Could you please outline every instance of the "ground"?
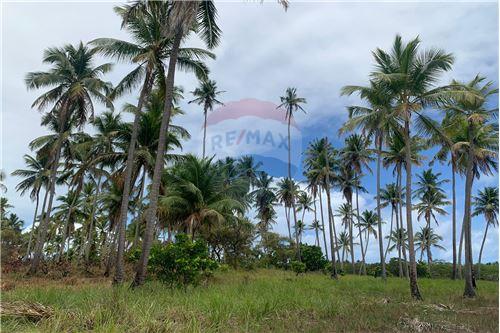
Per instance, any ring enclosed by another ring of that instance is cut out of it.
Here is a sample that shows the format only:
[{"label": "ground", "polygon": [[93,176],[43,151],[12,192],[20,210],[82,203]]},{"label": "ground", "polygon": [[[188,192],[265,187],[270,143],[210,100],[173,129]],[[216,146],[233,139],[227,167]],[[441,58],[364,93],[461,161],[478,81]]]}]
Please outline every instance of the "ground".
[{"label": "ground", "polygon": [[109,280],[98,278],[65,278],[57,281],[38,278],[29,279],[3,275],[2,280],[2,312],[15,312],[15,307],[24,307],[36,312],[47,313],[48,318],[40,319],[6,315],[2,316],[2,332],[80,332],[84,331],[109,332],[361,332],[498,332],[498,282],[478,281],[478,298],[471,300],[462,298],[463,281],[419,279],[419,284],[425,301],[415,302],[410,299],[408,283],[405,279],[389,278],[386,283],[373,277],[343,276],[335,282],[319,272],[297,276],[290,272],[272,270],[219,272],[206,284],[186,290],[172,290],[153,280],[140,289],[129,290],[127,285],[119,288],[111,286]]}]

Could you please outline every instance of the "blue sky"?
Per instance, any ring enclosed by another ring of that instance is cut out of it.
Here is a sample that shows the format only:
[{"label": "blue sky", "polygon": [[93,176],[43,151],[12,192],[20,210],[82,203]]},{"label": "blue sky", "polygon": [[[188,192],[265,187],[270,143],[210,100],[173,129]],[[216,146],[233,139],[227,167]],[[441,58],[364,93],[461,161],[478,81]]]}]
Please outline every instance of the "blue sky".
[{"label": "blue sky", "polygon": [[[454,54],[456,59],[453,70],[442,76],[442,83],[448,82],[453,78],[465,81],[479,73],[498,83],[498,2],[357,2],[293,2],[286,13],[273,1],[261,4],[252,2],[218,2],[220,24],[224,35],[220,46],[214,50],[218,60],[209,63],[212,77],[225,92],[221,97],[224,102],[253,98],[278,104],[279,98],[288,86],[297,87],[299,94],[307,99],[306,114],[298,114],[296,120],[302,135],[302,147],[306,147],[310,140],[327,135],[336,147],[340,147],[344,138],[337,135],[338,128],[347,117],[346,106],[360,103],[356,97],[340,97],[339,92],[342,86],[350,84],[365,84],[373,64],[370,52],[377,47],[389,49],[396,33],[401,34],[405,40],[420,36],[423,48],[438,47]],[[120,21],[111,8],[120,3],[4,2],[2,17],[2,122],[1,167],[8,175],[15,169],[23,167],[22,155],[29,152],[27,145],[33,139],[46,133],[40,126],[40,114],[29,107],[39,92],[26,90],[23,79],[26,72],[43,69],[41,61],[43,48],[103,37],[127,38],[126,33],[119,30]],[[176,123],[185,126],[193,136],[192,140],[184,143],[184,152],[199,152],[201,113],[197,106],[184,102],[180,105],[186,112],[185,116],[175,119]],[[16,211],[29,225],[33,212],[33,204],[27,197],[19,197],[14,188],[19,179],[9,176],[6,183],[9,188],[7,196],[14,205]],[[435,228],[444,238],[445,251],[436,251],[434,258],[451,260],[451,216],[445,216]],[[482,261],[496,261],[498,257],[498,229],[490,229]],[[361,197],[361,208],[374,208],[375,178],[367,176],[363,181],[369,192]],[[197,81],[192,74],[178,73],[177,84],[184,87],[188,101]],[[484,226],[483,218],[474,218],[473,226],[474,255],[477,256]],[[115,84],[131,67],[125,64],[117,64],[107,79]],[[480,188],[498,184],[498,175],[482,178],[475,183],[474,193]],[[458,177],[458,220],[461,221],[463,206],[463,180]],[[450,178],[450,169],[445,165],[434,164],[433,169],[442,173],[443,178]],[[284,219],[280,217],[274,230],[286,234]],[[383,184],[393,181],[392,172],[383,170]],[[115,103],[118,110],[125,101],[135,102],[134,96],[129,96]],[[376,249],[374,243],[368,254],[368,260],[376,260]],[[201,42],[194,38],[185,45],[201,47]],[[342,202],[341,194],[335,193],[335,206]],[[314,236],[308,233],[304,240],[314,242]],[[416,229],[424,223],[415,221]],[[413,171],[418,174],[426,165]],[[384,212],[384,216],[387,220],[390,212]],[[447,184],[445,190],[451,192]]]}]

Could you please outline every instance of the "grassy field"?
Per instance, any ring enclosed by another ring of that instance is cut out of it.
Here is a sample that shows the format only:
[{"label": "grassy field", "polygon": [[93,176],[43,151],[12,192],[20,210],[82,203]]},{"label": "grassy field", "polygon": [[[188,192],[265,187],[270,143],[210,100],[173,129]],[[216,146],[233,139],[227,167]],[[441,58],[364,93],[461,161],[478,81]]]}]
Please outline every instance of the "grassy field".
[{"label": "grassy field", "polygon": [[22,317],[2,316],[2,332],[80,332],[85,331],[108,332],[338,332],[354,331],[363,332],[377,331],[382,332],[407,331],[424,332],[498,332],[498,286],[496,282],[478,281],[479,297],[473,301],[461,298],[463,285],[462,281],[420,279],[424,302],[412,302],[409,297],[408,282],[397,278],[390,278],[386,283],[372,277],[344,276],[337,281],[330,280],[325,274],[310,274],[297,276],[289,272],[270,270],[260,270],[250,272],[238,271],[219,272],[208,284],[186,291],[168,289],[158,282],[150,282],[141,289],[112,288],[109,281],[99,278],[87,279],[67,278],[56,282],[34,278],[29,280],[3,276],[3,284],[13,289],[2,292],[2,305],[25,302],[38,302],[53,309],[53,316],[36,322]]}]

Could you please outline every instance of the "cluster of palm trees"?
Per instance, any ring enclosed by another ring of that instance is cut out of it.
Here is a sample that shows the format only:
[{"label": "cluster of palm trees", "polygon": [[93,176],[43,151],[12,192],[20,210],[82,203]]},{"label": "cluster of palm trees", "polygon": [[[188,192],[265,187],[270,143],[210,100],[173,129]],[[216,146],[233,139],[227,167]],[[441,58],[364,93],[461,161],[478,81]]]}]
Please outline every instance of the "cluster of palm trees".
[{"label": "cluster of palm trees", "polygon": [[[415,244],[426,250],[430,267],[432,261],[430,249],[441,238],[433,236],[431,221],[437,222],[436,215],[446,213],[441,207],[447,204],[444,192],[438,187],[444,182],[438,179],[440,174],[433,174],[431,170],[425,171],[419,178],[417,191],[412,190],[412,166],[422,163],[417,151],[423,148],[438,147],[437,160],[450,164],[452,173],[453,278],[458,276],[456,243],[456,209],[455,177],[458,172],[465,177],[464,219],[462,225],[462,236],[464,240],[465,264],[464,268],[465,284],[464,296],[475,297],[475,279],[472,264],[471,215],[473,180],[483,174],[490,174],[497,169],[498,131],[495,121],[498,109],[488,109],[488,98],[498,92],[485,78],[478,76],[465,83],[454,80],[446,86],[437,86],[441,74],[451,69],[454,59],[452,55],[438,49],[419,50],[420,40],[416,38],[406,43],[397,35],[390,52],[380,49],[374,50],[375,69],[370,75],[369,86],[345,86],[341,92],[345,95],[358,94],[366,105],[349,107],[349,119],[341,131],[360,130],[363,135],[373,139],[375,152],[377,156],[377,206],[380,259],[382,263],[382,276],[385,276],[384,253],[382,242],[380,213],[382,196],[380,182],[380,172],[382,161],[387,167],[390,163],[395,165],[397,195],[396,202],[399,207],[406,206],[406,228],[409,263],[408,269],[412,297],[421,299],[416,273]],[[417,209],[419,219],[424,218],[427,226],[414,236],[412,210]],[[445,115],[438,121],[436,116],[430,117],[425,114],[431,110],[438,110]],[[402,172],[404,168],[406,178],[403,195]],[[403,228],[403,215],[400,211],[398,224]],[[398,239],[406,239],[402,232],[396,231]],[[411,202],[414,197],[420,201],[416,206]],[[388,146],[389,155],[383,150]],[[393,207],[393,213],[400,209]]]},{"label": "cluster of palm trees", "polygon": [[[355,245],[359,245],[361,259],[360,274],[366,274],[366,257],[370,239],[377,239],[382,278],[386,277],[385,261],[389,252],[397,250],[400,277],[409,277],[412,297],[421,300],[416,271],[416,245],[432,269],[432,247],[440,247],[441,236],[435,234],[432,226],[448,205],[441,175],[426,169],[413,184],[412,166],[423,164],[422,151],[437,146],[439,151],[431,162],[449,163],[452,172],[453,278],[459,278],[461,252],[456,250],[457,242],[464,251],[465,296],[475,296],[472,260],[471,216],[484,214],[488,225],[497,225],[498,189],[488,188],[480,192],[472,209],[472,188],[474,179],[497,170],[497,142],[496,110],[488,110],[488,97],[498,92],[480,76],[467,83],[453,81],[447,86],[436,86],[442,73],[451,69],[454,57],[441,50],[420,51],[418,38],[406,43],[397,35],[391,53],[378,49],[373,52],[376,67],[367,86],[346,86],[341,90],[344,95],[358,94],[364,102],[362,106],[348,106],[349,116],[340,133],[350,132],[343,148],[335,149],[327,136],[312,141],[304,153],[304,185],[292,178],[290,124],[295,112],[304,111],[305,98],[299,97],[295,88],[287,88],[276,113],[284,110],[288,125],[288,176],[277,180],[259,169],[261,165],[248,156],[238,159],[215,160],[205,156],[206,116],[220,102],[217,84],[208,78],[209,72],[204,60],[216,58],[209,50],[218,45],[221,33],[216,21],[216,7],[212,1],[139,1],[115,8],[131,41],[100,37],[89,44],[46,49],[43,60],[51,68],[46,72],[31,72],[25,77],[28,89],[47,89],[32,105],[43,112],[42,123],[51,133],[32,141],[30,147],[35,155],[25,155],[26,168],[12,173],[23,178],[16,189],[36,202],[25,259],[30,261],[29,275],[37,273],[44,258],[80,260],[88,265],[96,256],[106,268],[107,275],[114,266],[114,283],[123,283],[125,255],[128,250],[140,249],[140,258],[135,268],[134,288],[144,283],[152,243],[159,240],[170,241],[175,233],[182,232],[208,240],[216,257],[248,240],[226,245],[228,229],[246,235],[252,227],[245,215],[251,206],[255,207],[258,233],[263,239],[276,221],[278,204],[283,206],[290,242],[295,245],[297,260],[301,260],[300,245],[305,228],[314,230],[316,244],[323,247],[327,258],[331,259],[331,277],[337,279],[337,265],[349,261],[355,273]],[[178,106],[183,97],[183,90],[174,85],[176,69],[193,72],[201,82],[190,102],[203,106],[204,118],[203,157],[175,154],[190,133],[173,122],[184,113]],[[134,68],[115,87],[102,77],[112,69],[112,63],[93,64],[97,54],[131,64]],[[376,209],[360,211],[359,196],[366,191],[361,182],[371,170],[372,161],[376,166]],[[457,226],[456,174],[465,177],[464,217],[460,241],[456,242]],[[121,113],[114,112],[113,101],[136,88],[140,91],[136,104],[125,104]],[[395,182],[381,187],[381,167],[393,168]],[[383,235],[381,210],[387,206],[391,211],[389,234]],[[193,33],[201,37],[207,49],[183,47]],[[419,232],[413,233],[413,210],[426,223]],[[344,202],[334,211],[332,190],[340,190]],[[430,109],[441,110],[444,115],[440,121],[425,114]],[[96,102],[110,109],[94,117]],[[134,115],[131,123],[122,120],[125,113]],[[65,195],[55,196],[59,187],[66,187]],[[93,134],[84,131],[86,124],[91,124]],[[337,230],[335,217],[341,221],[342,229]],[[306,225],[306,214],[313,217]],[[479,257],[480,262],[484,244],[484,238]]]}]

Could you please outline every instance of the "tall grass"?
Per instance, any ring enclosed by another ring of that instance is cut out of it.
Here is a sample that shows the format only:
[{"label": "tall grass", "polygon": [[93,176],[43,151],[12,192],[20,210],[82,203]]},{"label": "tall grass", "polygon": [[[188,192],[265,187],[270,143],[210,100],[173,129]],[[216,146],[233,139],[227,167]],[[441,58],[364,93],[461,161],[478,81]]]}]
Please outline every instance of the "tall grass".
[{"label": "tall grass", "polygon": [[435,331],[498,331],[498,286],[494,282],[478,281],[479,297],[473,301],[461,298],[463,281],[421,279],[420,283],[424,299],[423,303],[415,303],[410,300],[407,280],[391,277],[386,283],[373,277],[343,276],[336,282],[321,274],[309,274],[297,276],[290,272],[273,270],[259,270],[254,272],[236,271],[220,272],[207,284],[186,290],[170,289],[153,280],[140,289],[130,290],[126,287],[113,287],[105,280],[88,281],[65,280],[40,283],[28,283],[24,280],[14,281],[15,289],[2,293],[2,302],[19,301],[34,301],[54,308],[55,313],[53,317],[34,323],[22,318],[2,317],[2,332],[68,332],[94,331],[99,332],[276,332],[381,331],[428,329]]}]

